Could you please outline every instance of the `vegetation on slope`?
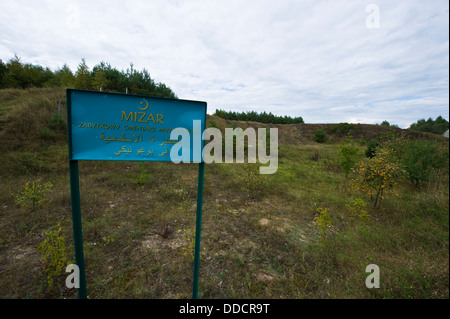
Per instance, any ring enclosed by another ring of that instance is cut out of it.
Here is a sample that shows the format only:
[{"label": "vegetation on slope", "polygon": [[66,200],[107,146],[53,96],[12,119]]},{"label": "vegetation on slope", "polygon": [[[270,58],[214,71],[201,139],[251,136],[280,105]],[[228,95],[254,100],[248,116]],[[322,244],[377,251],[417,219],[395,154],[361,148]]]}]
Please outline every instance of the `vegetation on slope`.
[{"label": "vegetation on slope", "polygon": [[[382,126],[353,125],[350,139],[347,125],[291,124],[280,126],[279,168],[275,175],[261,175],[257,173],[258,164],[207,164],[205,171],[205,184],[200,272],[200,298],[449,298],[449,292],[449,198],[448,139]],[[88,298],[190,298],[192,286],[192,257],[198,165],[149,162],[95,162],[81,161],[80,166],[81,202]],[[64,266],[59,273],[57,265],[74,262],[66,132],[64,89],[0,90],[0,247],[0,298],[76,298],[76,292],[66,288]],[[374,187],[384,182],[385,171],[396,185],[383,193],[382,205],[374,204],[375,196],[356,188],[365,182]],[[207,125],[219,128],[254,125],[268,127],[272,125],[225,120],[209,115]],[[409,167],[413,171],[415,162],[429,168],[426,178],[416,184],[402,173]],[[365,284],[369,263],[380,267],[380,288],[368,289]],[[406,143],[423,143],[415,157],[418,161],[386,150],[398,150]],[[40,199],[27,205],[17,201],[18,195],[34,194]],[[314,132],[319,129],[327,131],[324,143],[314,142]],[[378,141],[371,158],[365,156],[371,138]],[[383,164],[396,164],[401,170],[399,177],[389,172],[396,167]],[[381,179],[371,179],[368,168]],[[61,97],[61,115],[56,111]],[[54,260],[48,258],[50,251],[54,252]],[[360,167],[367,169],[359,174]]]}]

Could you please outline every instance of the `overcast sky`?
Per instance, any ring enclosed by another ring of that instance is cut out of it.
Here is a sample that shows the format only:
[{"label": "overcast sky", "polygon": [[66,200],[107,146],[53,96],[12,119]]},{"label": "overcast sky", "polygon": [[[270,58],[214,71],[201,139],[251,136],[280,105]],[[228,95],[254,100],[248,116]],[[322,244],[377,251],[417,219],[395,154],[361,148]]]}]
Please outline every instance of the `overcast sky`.
[{"label": "overcast sky", "polygon": [[0,0],[0,59],[6,62],[16,54],[25,62],[47,66],[55,70],[66,62],[74,72],[83,57],[91,69],[101,61],[109,62],[112,66],[120,70],[128,68],[131,62],[137,70],[147,69],[155,81],[165,83],[181,98],[208,102],[208,114],[219,108],[236,111],[267,111],[279,115],[302,116],[307,123],[333,123],[346,122],[376,124],[385,120],[404,128],[422,118],[442,116],[449,120],[449,0],[397,0],[393,1],[337,0],[276,0],[217,0],[87,1],[39,0],[27,1]]}]

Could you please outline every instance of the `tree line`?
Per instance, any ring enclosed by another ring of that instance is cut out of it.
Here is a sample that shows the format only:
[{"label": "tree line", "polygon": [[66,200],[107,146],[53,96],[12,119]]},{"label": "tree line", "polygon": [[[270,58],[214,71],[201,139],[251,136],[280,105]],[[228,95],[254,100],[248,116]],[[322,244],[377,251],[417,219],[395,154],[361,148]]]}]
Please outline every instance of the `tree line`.
[{"label": "tree line", "polygon": [[446,132],[449,128],[449,122],[442,117],[443,116],[438,116],[434,121],[432,118],[428,118],[428,120],[422,119],[418,120],[417,122],[410,125],[409,129],[412,130],[417,131],[428,132],[441,135]]},{"label": "tree line", "polygon": [[150,74],[145,68],[140,71],[135,69],[131,62],[130,68],[120,71],[103,61],[95,65],[91,71],[83,58],[74,74],[67,64],[66,64],[54,71],[39,65],[34,65],[30,63],[23,63],[17,55],[5,63],[0,58],[0,89],[7,88],[18,88],[25,89],[31,87],[67,87],[90,90],[100,90],[114,92],[127,92],[133,94],[142,94],[160,97],[171,98],[177,98],[176,94],[167,86],[163,83],[157,83],[151,78]]},{"label": "tree line", "polygon": [[[427,119],[429,120],[421,119],[414,123],[410,125],[409,129],[415,131],[428,132],[441,135],[449,129],[449,122],[442,117],[443,116],[438,116],[434,121],[431,117]],[[398,125],[392,124],[385,120],[380,124],[381,126],[396,127],[398,128]]]},{"label": "tree line", "polygon": [[303,117],[295,117],[293,118],[289,116],[281,116],[275,115],[270,112],[268,113],[266,112],[258,113],[254,111],[242,112],[227,111],[219,109],[217,109],[214,114],[215,115],[222,118],[227,120],[248,121],[252,121],[261,123],[274,124],[293,124],[304,123]]}]

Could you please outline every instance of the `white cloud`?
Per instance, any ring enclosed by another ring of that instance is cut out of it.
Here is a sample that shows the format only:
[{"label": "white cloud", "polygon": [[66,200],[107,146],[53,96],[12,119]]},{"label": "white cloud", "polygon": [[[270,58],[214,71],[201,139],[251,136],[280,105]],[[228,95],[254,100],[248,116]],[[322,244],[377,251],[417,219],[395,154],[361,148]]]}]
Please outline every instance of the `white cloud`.
[{"label": "white cloud", "polygon": [[219,109],[270,111],[282,115],[301,116],[308,122],[351,122],[379,123],[384,120],[405,127],[421,118],[441,115],[448,119],[449,48],[448,35],[448,1],[438,0],[427,2],[418,0],[376,1],[380,15],[380,28],[366,28],[366,7],[371,1],[289,1],[247,0],[221,1],[215,0],[167,1],[159,0],[146,2],[130,0],[122,2],[100,1],[19,1],[3,0],[0,15],[0,58],[7,61],[15,52],[26,62],[43,64],[54,69],[66,62],[74,70],[83,56],[91,68],[102,60],[119,69],[126,69],[132,61],[137,69],[147,68],[154,79],[165,83],[173,89],[180,98],[207,101],[210,112]]}]

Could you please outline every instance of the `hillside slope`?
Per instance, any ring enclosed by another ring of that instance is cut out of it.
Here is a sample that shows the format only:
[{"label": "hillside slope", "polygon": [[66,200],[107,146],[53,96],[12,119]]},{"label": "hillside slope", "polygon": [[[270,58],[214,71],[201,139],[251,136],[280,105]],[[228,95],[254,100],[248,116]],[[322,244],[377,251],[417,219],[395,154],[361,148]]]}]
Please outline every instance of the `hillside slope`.
[{"label": "hillside slope", "polygon": [[413,138],[446,141],[438,135],[429,133],[414,131],[392,127],[378,125],[368,124],[333,123],[325,124],[312,124],[308,123],[300,124],[267,124],[245,121],[237,121],[225,120],[219,117],[209,114],[207,118],[210,128],[213,121],[213,127],[219,128],[223,133],[223,129],[227,127],[240,127],[244,130],[249,127],[258,128],[278,128],[279,140],[280,145],[289,145],[316,144],[314,137],[314,132],[321,130],[325,130],[327,138],[326,142],[331,144],[339,142],[351,135],[353,139],[364,143],[372,139],[377,139],[391,135],[401,136]]},{"label": "hillside slope", "polygon": [[[399,179],[397,188],[385,193],[380,207],[374,207],[372,199],[355,188],[360,178],[356,173],[344,174],[340,165],[340,141],[350,133],[355,138],[358,162],[365,159],[366,142],[372,138],[383,136],[392,131],[435,141],[440,153],[448,154],[448,138],[373,125],[298,124],[279,126],[279,160],[277,173],[270,175],[259,175],[258,164],[207,164],[205,172],[199,294],[201,298],[292,298],[449,298],[449,176],[448,167],[435,169],[427,182],[417,188],[406,179]],[[157,162],[80,161],[80,188],[88,298],[191,298],[198,165]],[[74,263],[64,89],[47,89],[0,90],[0,298],[76,298],[76,291],[65,287],[65,270],[49,272],[51,261],[64,265]],[[208,115],[208,126],[223,129],[227,127],[271,127],[260,123],[232,122]],[[369,263],[379,265],[382,283],[379,289],[366,288],[366,267]],[[52,233],[59,240],[46,245],[56,249],[59,259],[47,261],[39,248]],[[314,143],[313,136],[316,129],[325,129],[328,139],[325,143]],[[53,287],[49,284],[48,275],[55,281]],[[58,114],[58,104],[61,97],[61,114]]]}]

